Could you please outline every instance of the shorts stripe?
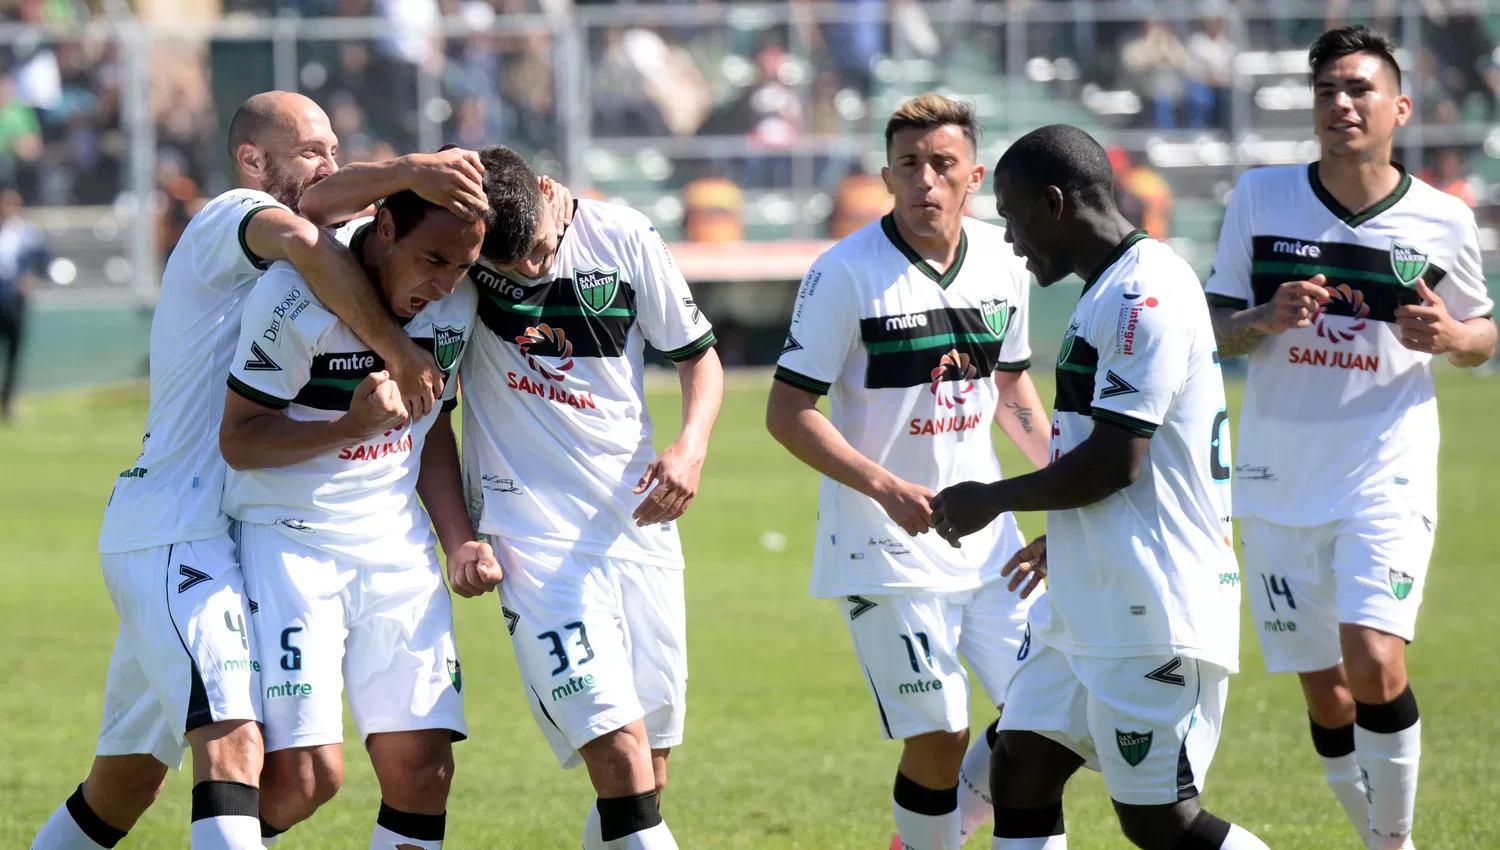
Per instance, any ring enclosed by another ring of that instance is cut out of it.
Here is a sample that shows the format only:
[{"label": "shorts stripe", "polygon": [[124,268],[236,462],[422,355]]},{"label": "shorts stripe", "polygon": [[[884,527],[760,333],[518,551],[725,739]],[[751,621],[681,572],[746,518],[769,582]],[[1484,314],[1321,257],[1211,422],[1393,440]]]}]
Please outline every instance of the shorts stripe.
[{"label": "shorts stripe", "polygon": [[185,641],[177,624],[172,609],[172,573],[171,569],[175,547],[174,543],[168,548],[164,590],[166,598],[166,607],[175,632],[189,662],[191,680],[186,715],[184,721],[184,732],[190,732],[213,723],[212,713],[203,681],[195,660]]},{"label": "shorts stripe", "polygon": [[[1195,798],[1199,795],[1187,749],[1187,740],[1192,731],[1193,724],[1190,720],[1190,727],[1184,735],[1179,752],[1177,779],[1178,789],[1177,798],[1179,802]],[[1197,689],[1194,702],[1194,717],[1201,700],[1201,672],[1199,668],[1198,661],[1194,658],[1195,675],[1197,679]]]},{"label": "shorts stripe", "polygon": [[887,716],[872,677],[869,672],[868,667],[865,667],[867,678],[870,683],[873,695],[877,704],[881,719],[887,738],[894,738]]},{"label": "shorts stripe", "polygon": [[543,702],[534,687],[530,687],[537,701],[538,706],[544,716],[554,727],[559,733],[563,732],[547,710]]}]

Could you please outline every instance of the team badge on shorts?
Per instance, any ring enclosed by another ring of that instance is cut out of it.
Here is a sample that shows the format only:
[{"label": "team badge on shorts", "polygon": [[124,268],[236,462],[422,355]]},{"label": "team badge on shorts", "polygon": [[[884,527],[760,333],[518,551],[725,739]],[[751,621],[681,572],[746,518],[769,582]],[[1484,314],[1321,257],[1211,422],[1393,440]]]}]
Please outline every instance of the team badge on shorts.
[{"label": "team badge on shorts", "polygon": [[446,662],[448,674],[456,692],[461,693],[462,691],[463,681],[460,662],[456,659],[451,659]]},{"label": "team badge on shorts", "polygon": [[458,327],[434,326],[433,354],[438,367],[445,373],[451,371],[456,364],[464,346],[463,327]]},{"label": "team badge on shorts", "polygon": [[1414,583],[1414,576],[1392,568],[1388,572],[1388,581],[1393,593],[1398,600],[1404,600],[1409,595]]},{"label": "team badge on shorts", "polygon": [[1132,768],[1142,763],[1149,753],[1152,743],[1154,732],[1126,732],[1116,729],[1117,746],[1122,757]]},{"label": "team badge on shorts", "polygon": [[1390,251],[1390,259],[1393,272],[1403,286],[1413,287],[1416,280],[1427,270],[1429,263],[1428,255],[1413,248],[1393,241]]}]

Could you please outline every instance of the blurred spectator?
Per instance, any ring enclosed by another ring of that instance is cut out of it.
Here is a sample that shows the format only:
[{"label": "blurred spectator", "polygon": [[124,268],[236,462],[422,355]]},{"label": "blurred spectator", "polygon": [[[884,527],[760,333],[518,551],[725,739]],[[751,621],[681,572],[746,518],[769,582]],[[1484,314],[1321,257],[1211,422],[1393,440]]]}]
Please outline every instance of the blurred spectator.
[{"label": "blurred spectator", "polygon": [[844,178],[833,192],[833,210],[827,224],[827,237],[836,240],[841,239],[858,229],[878,219],[893,209],[894,201],[883,181],[877,176],[856,172]]},{"label": "blurred spectator", "polygon": [[31,170],[31,165],[39,160],[43,152],[41,129],[35,110],[15,97],[13,80],[9,74],[0,74],[0,182],[13,184]]},{"label": "blurred spectator", "polygon": [[341,166],[354,162],[373,161],[370,152],[377,140],[368,130],[365,120],[365,114],[353,95],[347,91],[340,91],[328,98],[327,103],[331,126],[339,142],[338,160]]},{"label": "blurred spectator", "polygon": [[712,96],[707,84],[692,58],[683,47],[669,44],[657,31],[635,27],[606,30],[604,58],[595,71],[593,112],[602,134],[622,136],[692,135],[700,129],[712,105]]},{"label": "blurred spectator", "polygon": [[742,241],[746,232],[741,215],[744,201],[742,190],[733,181],[720,177],[708,177],[692,181],[682,190],[685,209],[684,234],[687,241],[717,243]]},{"label": "blurred spectator", "polygon": [[1107,151],[1115,176],[1116,199],[1123,216],[1154,239],[1165,240],[1170,237],[1173,200],[1170,186],[1160,173],[1148,166],[1134,164],[1128,153],[1118,146],[1110,146]]},{"label": "blurred spectator", "polygon": [[157,232],[156,243],[163,263],[172,252],[191,218],[203,205],[204,199],[198,185],[186,172],[185,164],[181,156],[168,149],[159,152],[156,174],[157,186]]},{"label": "blurred spectator", "polygon": [[1438,151],[1432,167],[1420,175],[1422,179],[1439,190],[1463,200],[1471,208],[1477,207],[1477,197],[1470,183],[1470,178],[1464,156],[1457,150],[1449,148]]},{"label": "blurred spectator", "polygon": [[822,28],[822,39],[844,86],[852,88],[862,96],[870,96],[874,85],[873,64],[885,48],[885,33],[881,16],[886,0],[823,0],[836,4],[844,17],[840,21],[826,24]]},{"label": "blurred spectator", "polygon": [[7,188],[0,191],[0,348],[4,349],[6,360],[5,371],[0,381],[0,417],[9,420],[13,418],[13,401],[19,370],[20,351],[23,339],[27,298],[30,291],[44,275],[48,259],[44,237],[41,231],[29,225],[21,218],[22,198],[18,191]]},{"label": "blurred spectator", "polygon": [[[790,60],[779,35],[767,30],[753,55],[758,78],[734,100],[718,110],[700,130],[703,134],[747,136],[752,149],[770,151],[794,146],[802,137],[804,118],[802,103],[798,92],[782,79],[783,65]],[[789,156],[759,155],[747,157],[739,184],[748,188],[787,186],[792,183],[791,161]]]},{"label": "blurred spectator", "polygon": [[553,38],[546,32],[532,32],[523,35],[521,51],[506,58],[500,89],[508,105],[517,111],[517,120],[513,130],[515,138],[536,150],[547,149],[556,151],[557,144],[555,89],[551,52]]},{"label": "blurred spectator", "polygon": [[1121,62],[1133,88],[1151,103],[1151,126],[1162,129],[1176,128],[1176,110],[1186,91],[1185,70],[1188,63],[1188,53],[1170,27],[1160,20],[1150,20],[1145,23],[1139,36],[1125,44],[1122,50]]},{"label": "blurred spectator", "polygon": [[1234,71],[1235,44],[1229,38],[1223,18],[1214,17],[1204,20],[1202,29],[1193,33],[1187,44],[1188,63],[1187,126],[1192,129],[1221,128],[1228,126],[1227,114]]}]

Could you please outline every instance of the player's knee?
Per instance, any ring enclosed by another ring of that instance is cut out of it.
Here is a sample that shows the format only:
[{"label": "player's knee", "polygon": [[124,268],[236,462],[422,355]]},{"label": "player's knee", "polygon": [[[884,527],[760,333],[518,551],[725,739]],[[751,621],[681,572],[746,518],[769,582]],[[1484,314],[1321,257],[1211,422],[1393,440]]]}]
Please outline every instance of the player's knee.
[{"label": "player's knee", "polygon": [[956,773],[959,769],[968,747],[968,729],[955,732],[941,731],[915,736],[904,741],[905,755],[902,762],[918,761],[930,769]]},{"label": "player's knee", "polygon": [[84,785],[85,799],[93,809],[109,822],[134,821],[152,805],[159,795],[168,771],[167,766],[148,755],[121,757],[102,757],[96,760]]},{"label": "player's knee", "polygon": [[401,733],[371,736],[369,748],[384,798],[392,807],[405,811],[422,811],[441,806],[447,799],[454,771],[451,743],[446,732],[434,733]]},{"label": "player's knee", "polygon": [[1082,759],[1060,744],[1033,732],[1001,731],[991,755],[991,794],[996,806],[1013,809],[1038,809],[1061,801],[1066,782],[1082,763]]},{"label": "player's knee", "polygon": [[603,797],[619,797],[642,793],[655,787],[659,774],[646,744],[644,727],[639,724],[632,724],[605,734],[583,745],[580,750],[596,790]]},{"label": "player's knee", "polygon": [[261,784],[261,808],[264,819],[275,827],[284,830],[308,818],[320,807],[333,799],[340,789],[343,781],[342,760],[324,752],[279,751],[268,756]]},{"label": "player's knee", "polygon": [[1112,800],[1123,833],[1130,842],[1142,850],[1175,850],[1202,810],[1195,798],[1174,804],[1144,806],[1123,804]]},{"label": "player's knee", "polygon": [[1354,721],[1354,704],[1342,665],[1325,670],[1299,674],[1299,677],[1310,716],[1320,726],[1331,729],[1349,725]]},{"label": "player's knee", "polygon": [[[259,786],[264,756],[264,745],[258,724],[250,720],[233,720],[213,723],[190,732],[187,737],[192,748],[195,767],[195,776],[200,780],[229,781],[254,786]],[[200,760],[206,765],[206,771],[197,767]]]},{"label": "player's knee", "polygon": [[1399,638],[1374,632],[1350,642],[1346,648],[1344,664],[1350,689],[1356,701],[1373,704],[1383,704],[1400,695],[1407,683],[1404,662],[1404,646]]}]

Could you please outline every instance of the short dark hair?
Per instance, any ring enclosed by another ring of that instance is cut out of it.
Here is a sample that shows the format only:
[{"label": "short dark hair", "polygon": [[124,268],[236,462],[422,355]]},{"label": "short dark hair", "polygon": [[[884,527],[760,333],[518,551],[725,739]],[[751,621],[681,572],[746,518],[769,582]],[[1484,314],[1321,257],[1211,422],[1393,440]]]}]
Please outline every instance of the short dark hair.
[{"label": "short dark hair", "polygon": [[419,226],[429,213],[444,208],[422,198],[413,191],[406,190],[387,197],[381,204],[381,209],[390,212],[394,227],[394,240],[399,241]]},{"label": "short dark hair", "polygon": [[962,130],[972,149],[977,150],[977,144],[981,129],[972,105],[965,102],[953,100],[934,93],[927,93],[912,98],[901,104],[888,120],[885,130],[885,142],[888,151],[895,134],[906,129],[930,130],[949,125],[956,126]]},{"label": "short dark hair", "polygon": [[1107,153],[1097,141],[1082,129],[1067,124],[1052,124],[1033,130],[1014,142],[1001,157],[996,166],[996,172],[1004,171],[1039,190],[1047,186],[1057,186],[1065,196],[1096,210],[1114,210],[1114,174]]},{"label": "short dark hair", "polygon": [[1321,35],[1308,51],[1309,83],[1315,83],[1318,75],[1327,64],[1352,54],[1368,54],[1381,60],[1391,72],[1399,90],[1401,86],[1401,72],[1395,57],[1396,45],[1389,36],[1361,25],[1355,25],[1328,30]]},{"label": "short dark hair", "polygon": [[484,169],[483,184],[489,210],[485,220],[487,226],[482,251],[485,258],[498,266],[518,262],[532,250],[538,222],[543,212],[543,201],[537,175],[519,153],[503,145],[491,145],[480,149],[478,153]]}]

